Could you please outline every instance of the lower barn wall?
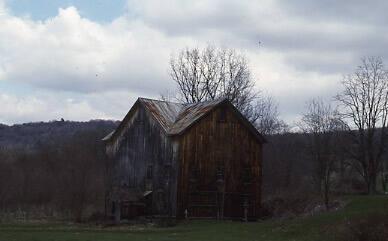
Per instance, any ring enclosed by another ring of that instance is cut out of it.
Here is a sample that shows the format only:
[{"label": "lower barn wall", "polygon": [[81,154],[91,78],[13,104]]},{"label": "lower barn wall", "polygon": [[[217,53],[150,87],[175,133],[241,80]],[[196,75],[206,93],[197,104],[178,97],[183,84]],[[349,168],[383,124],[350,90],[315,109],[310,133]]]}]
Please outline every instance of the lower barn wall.
[{"label": "lower barn wall", "polygon": [[[189,216],[208,217],[222,217],[238,218],[246,215],[253,218],[257,216],[260,207],[261,191],[261,173],[262,145],[241,122],[229,106],[220,106],[194,125],[179,138],[179,164],[177,204],[177,213],[179,217]],[[244,211],[249,212],[244,215]]]},{"label": "lower barn wall", "polygon": [[[112,172],[112,189],[115,193],[113,199],[120,200],[120,205],[122,208],[121,216],[125,218],[134,216],[129,211],[134,209],[136,205],[136,210],[145,210],[143,211],[136,211],[137,215],[170,215],[174,216],[176,211],[176,192],[171,192],[171,186],[176,185],[176,170],[173,155],[173,148],[170,139],[165,135],[157,122],[139,105],[133,112],[129,122],[130,126],[126,127],[121,139],[119,143],[109,143],[107,148],[111,150],[117,149],[111,158],[114,164],[114,169]],[[151,197],[140,197],[148,191],[151,191]],[[141,209],[142,204],[147,205]]]}]

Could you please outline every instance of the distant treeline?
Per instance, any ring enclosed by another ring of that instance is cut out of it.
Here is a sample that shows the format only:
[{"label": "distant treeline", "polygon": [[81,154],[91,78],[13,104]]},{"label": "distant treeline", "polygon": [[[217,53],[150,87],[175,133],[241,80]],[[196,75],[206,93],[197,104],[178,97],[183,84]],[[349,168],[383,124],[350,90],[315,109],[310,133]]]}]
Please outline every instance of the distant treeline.
[{"label": "distant treeline", "polygon": [[[316,155],[311,149],[311,142],[312,134],[304,133],[286,133],[266,137],[269,140],[264,149],[263,178],[263,184],[264,198],[272,197],[278,195],[284,196],[287,195],[302,195],[302,193],[312,195],[321,193],[322,185],[320,178],[322,175],[322,164],[315,161]],[[347,149],[351,145],[350,132],[338,132],[339,138],[332,142],[328,148],[334,150],[337,159],[331,175],[332,181],[332,191],[335,193],[367,193],[367,188],[362,179],[352,165],[351,156]]]},{"label": "distant treeline", "polygon": [[58,121],[40,122],[20,124],[16,124],[11,126],[5,125],[0,123],[0,148],[15,148],[19,147],[24,149],[28,149],[32,150],[37,148],[42,145],[49,144],[55,144],[62,140],[68,139],[81,131],[90,131],[101,132],[101,135],[105,135],[105,132],[113,130],[120,123],[117,121],[95,120],[84,122],[66,121],[62,119]]},{"label": "distant treeline", "polygon": [[[107,174],[109,164],[105,156],[102,138],[117,127],[118,122],[107,121],[74,122],[66,121],[56,121],[47,123],[34,123],[10,126],[0,125],[0,218],[20,217],[31,218],[64,218],[80,221],[89,216],[99,217],[104,214],[104,203],[106,191],[109,181]],[[277,195],[314,194],[321,193],[320,171],[319,162],[314,161],[314,152],[311,152],[311,134],[303,133],[286,133],[267,136],[268,142],[264,149],[263,178],[263,200]],[[327,147],[333,150],[337,159],[332,176],[332,192],[344,193],[365,192],[367,187],[349,161],[351,157],[348,151],[350,143],[350,132],[338,132],[338,138]]]},{"label": "distant treeline", "polygon": [[26,218],[48,217],[63,218],[71,218],[79,221],[83,216],[88,215],[97,211],[102,212],[104,203],[106,162],[102,138],[117,127],[118,122],[106,121],[73,122],[67,121],[55,121],[47,123],[32,123],[10,126],[1,125],[0,130],[0,207],[2,213],[0,217],[12,216],[17,210],[19,216],[27,216]]}]

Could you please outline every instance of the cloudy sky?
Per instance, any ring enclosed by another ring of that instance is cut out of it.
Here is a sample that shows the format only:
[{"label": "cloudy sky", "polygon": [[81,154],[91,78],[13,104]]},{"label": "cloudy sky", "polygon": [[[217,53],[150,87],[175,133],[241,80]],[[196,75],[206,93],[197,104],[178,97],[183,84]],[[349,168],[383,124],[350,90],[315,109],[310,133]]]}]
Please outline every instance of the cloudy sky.
[{"label": "cloudy sky", "polygon": [[282,0],[195,0],[4,0],[0,0],[0,123],[10,124],[37,121],[45,121],[63,118],[72,120],[107,119],[121,119],[138,96],[153,98],[175,87],[168,74],[168,63],[171,55],[184,47],[202,47],[208,43],[241,50],[247,57],[258,88],[270,95],[278,102],[281,117],[291,123],[296,120],[305,107],[305,101],[314,96],[320,96],[329,99],[341,89],[340,82],[343,75],[354,70],[362,56],[377,55],[388,61],[388,1],[370,1],[360,0],[346,1],[324,0],[318,1],[296,0],[292,1]]}]

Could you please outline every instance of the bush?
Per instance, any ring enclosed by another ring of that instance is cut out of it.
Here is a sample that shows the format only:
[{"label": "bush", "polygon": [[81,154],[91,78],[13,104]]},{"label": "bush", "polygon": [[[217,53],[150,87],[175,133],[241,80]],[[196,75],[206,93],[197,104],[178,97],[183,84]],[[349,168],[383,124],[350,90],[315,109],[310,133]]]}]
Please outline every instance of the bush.
[{"label": "bush", "polygon": [[287,194],[280,196],[270,198],[266,200],[262,203],[261,217],[265,219],[268,218],[290,218],[298,216],[302,216],[308,214],[310,214],[313,209],[320,203],[320,198],[317,196],[307,195],[303,193],[296,193],[292,194]]},{"label": "bush", "polygon": [[104,213],[97,211],[93,213],[88,217],[87,222],[89,223],[102,224],[106,222],[106,217]]},{"label": "bush", "polygon": [[172,217],[157,217],[154,221],[156,225],[156,226],[161,227],[171,227],[176,226],[177,222],[176,224],[176,218]]},{"label": "bush", "polygon": [[348,220],[337,228],[337,240],[340,241],[388,241],[388,215],[374,214],[375,215],[370,215],[364,218]]}]

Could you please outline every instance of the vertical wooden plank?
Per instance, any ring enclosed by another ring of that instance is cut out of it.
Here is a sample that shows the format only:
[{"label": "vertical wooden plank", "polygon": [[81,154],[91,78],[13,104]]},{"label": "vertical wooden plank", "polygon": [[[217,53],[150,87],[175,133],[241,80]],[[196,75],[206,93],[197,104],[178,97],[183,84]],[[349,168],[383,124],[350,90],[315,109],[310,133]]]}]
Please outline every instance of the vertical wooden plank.
[{"label": "vertical wooden plank", "polygon": [[[210,199],[211,193],[216,191],[216,175],[218,166],[223,163],[225,170],[225,179],[226,190],[228,193],[225,215],[244,217],[242,205],[243,204],[242,193],[242,174],[245,166],[249,166],[251,169],[253,183],[248,194],[251,195],[252,204],[255,210],[260,208],[261,164],[262,159],[261,150],[261,145],[253,135],[240,121],[230,109],[227,109],[225,122],[218,122],[217,117],[220,113],[220,108],[217,108],[184,133],[179,140],[181,148],[181,175],[179,175],[178,183],[178,197],[179,207],[177,211],[180,216],[184,216],[184,209],[189,207],[188,198],[184,195],[189,195],[188,184],[188,179],[190,175],[190,167],[197,165],[200,167],[200,176],[199,185],[203,193],[209,192],[208,196],[201,200],[208,200],[207,205],[211,206]],[[208,215],[208,211],[201,209],[195,213],[199,216]],[[258,213],[250,213],[249,216],[256,216]]]}]

